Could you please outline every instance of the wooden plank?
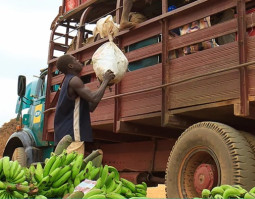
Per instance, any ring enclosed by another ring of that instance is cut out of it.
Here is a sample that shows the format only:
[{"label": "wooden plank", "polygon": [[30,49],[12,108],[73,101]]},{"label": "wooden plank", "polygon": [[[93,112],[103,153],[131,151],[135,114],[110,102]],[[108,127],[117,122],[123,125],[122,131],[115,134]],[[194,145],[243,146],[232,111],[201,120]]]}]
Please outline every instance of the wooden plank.
[{"label": "wooden plank", "polygon": [[93,69],[93,65],[89,64],[91,65],[88,65],[84,66],[80,74],[82,76],[93,74],[95,73]]},{"label": "wooden plank", "polygon": [[217,13],[236,6],[236,2],[232,0],[223,0],[225,1],[219,0],[213,0],[215,1],[207,0],[198,0],[194,2],[180,8],[172,11],[168,13],[162,15],[162,18],[169,18],[169,19],[171,23],[169,23],[169,29],[171,30],[180,27],[184,25],[205,17],[210,16]]},{"label": "wooden plank", "polygon": [[171,71],[170,82],[173,82],[191,77],[215,71],[226,68],[232,67],[238,65],[239,62],[238,57],[238,49],[237,42],[233,42],[228,44],[214,48],[209,49],[201,51],[196,53],[181,57],[177,59],[170,60],[169,66]]},{"label": "wooden plank", "polygon": [[162,42],[158,43],[141,48],[137,50],[134,50],[125,54],[128,59],[129,62],[132,62],[137,61],[148,57],[152,57],[150,56],[161,54],[162,50],[162,43],[160,43]]},{"label": "wooden plank", "polygon": [[[126,33],[126,34],[121,37],[122,39],[122,44],[124,47],[135,43],[146,39],[160,34],[161,32],[161,25],[159,21],[154,21],[156,22],[152,22],[149,26],[142,26],[141,28],[137,28],[131,31]],[[146,31],[146,35],[145,33]]]},{"label": "wooden plank", "polygon": [[170,90],[171,100],[167,103],[169,103],[169,109],[173,109],[177,108],[186,107],[202,104],[210,103],[227,100],[239,98],[239,91],[240,87],[239,83],[240,81],[239,70],[227,72],[220,74],[214,75],[189,82],[173,86],[171,86]]},{"label": "wooden plank", "polygon": [[114,114],[114,99],[108,99],[110,100],[105,100],[100,102],[98,106],[92,114],[91,112],[91,121],[93,122],[98,121],[113,120]]},{"label": "wooden plank", "polygon": [[176,49],[177,49],[194,44],[209,40],[220,36],[229,34],[237,31],[237,19],[232,19],[232,20],[219,24],[213,26],[208,28],[203,29],[181,36],[170,39],[168,44],[169,48],[170,51]]},{"label": "wooden plank", "polygon": [[54,77],[52,77],[51,85],[54,85],[62,83],[63,80],[65,75],[63,74],[59,74],[61,75],[58,75]]}]

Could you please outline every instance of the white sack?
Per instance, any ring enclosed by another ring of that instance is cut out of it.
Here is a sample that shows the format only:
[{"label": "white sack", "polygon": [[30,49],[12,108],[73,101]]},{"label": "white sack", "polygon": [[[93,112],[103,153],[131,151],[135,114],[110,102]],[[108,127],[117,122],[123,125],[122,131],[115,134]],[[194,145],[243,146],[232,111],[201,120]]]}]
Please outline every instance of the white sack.
[{"label": "white sack", "polygon": [[113,17],[111,15],[107,15],[106,17],[99,19],[94,30],[93,29],[93,34],[95,38],[98,33],[99,33],[100,37],[103,38],[108,37],[110,41],[113,41],[113,38],[118,34],[119,30],[119,24],[115,23],[114,24]]},{"label": "white sack", "polygon": [[107,70],[110,70],[114,73],[115,77],[110,83],[111,84],[115,84],[119,82],[127,71],[128,64],[128,60],[127,59],[120,49],[112,42],[106,42],[96,50],[92,57],[93,68],[96,74],[96,75],[100,81],[103,81],[103,76]]},{"label": "white sack", "polygon": [[115,23],[114,24],[113,17],[109,15],[97,21],[96,27],[93,32],[94,36],[95,36],[99,33],[102,39],[108,36],[110,42],[105,43],[97,49],[95,53],[93,54],[92,59],[93,68],[97,77],[100,81],[103,81],[103,77],[106,71],[110,70],[114,73],[115,77],[109,84],[115,84],[119,82],[127,71],[128,64],[128,60],[127,59],[120,49],[114,44],[113,39],[118,33],[119,31],[119,25]]}]

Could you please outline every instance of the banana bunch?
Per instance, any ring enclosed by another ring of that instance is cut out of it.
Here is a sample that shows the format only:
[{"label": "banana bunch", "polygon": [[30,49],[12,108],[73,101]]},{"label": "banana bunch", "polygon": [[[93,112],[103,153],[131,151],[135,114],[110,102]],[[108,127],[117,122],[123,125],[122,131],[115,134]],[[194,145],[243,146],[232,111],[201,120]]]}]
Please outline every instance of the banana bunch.
[{"label": "banana bunch", "polygon": [[[90,179],[92,175],[93,177],[97,178],[97,182],[94,188],[84,195],[83,199],[104,198],[119,198],[146,197],[147,193],[147,187],[146,183],[138,184],[136,185],[129,181],[125,179],[120,177],[119,173],[116,168],[106,165],[103,168],[102,164],[101,167],[95,168],[91,167],[91,172],[90,170],[88,179]],[[86,167],[90,164],[88,163]]]},{"label": "banana bunch", "polygon": [[225,184],[223,185],[214,187],[211,191],[207,189],[204,189],[202,192],[202,198],[215,199],[221,199],[238,198],[251,199],[255,199],[255,187],[248,191],[244,189],[239,185],[225,185]]},{"label": "banana bunch", "polygon": [[[35,169],[32,165],[29,169],[30,171],[30,178],[31,182],[35,184],[38,188],[38,194],[48,197],[62,197],[69,192],[74,190],[74,182],[77,176],[79,176],[81,169],[83,165],[83,154],[78,154],[74,152],[67,154],[65,150],[59,155],[55,155],[57,154],[52,153],[50,158],[45,161],[45,165],[43,169],[42,165],[38,162]],[[81,182],[76,181],[77,185]]]},{"label": "banana bunch", "polygon": [[29,185],[28,180],[27,182],[27,177],[26,172],[27,174],[27,168],[22,168],[18,161],[11,161],[9,157],[7,156],[6,156],[0,159],[0,199],[3,198],[23,198],[29,195],[31,195],[36,194],[37,190],[33,185]]}]

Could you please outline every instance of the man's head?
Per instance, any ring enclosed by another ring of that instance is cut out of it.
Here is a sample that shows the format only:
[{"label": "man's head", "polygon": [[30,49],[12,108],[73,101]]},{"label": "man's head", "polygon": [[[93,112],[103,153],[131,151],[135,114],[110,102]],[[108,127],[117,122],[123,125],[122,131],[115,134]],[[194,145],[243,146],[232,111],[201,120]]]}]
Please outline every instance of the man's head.
[{"label": "man's head", "polygon": [[83,65],[73,56],[68,54],[65,54],[58,58],[56,65],[59,71],[60,71],[65,74],[74,74],[76,75],[80,73]]}]

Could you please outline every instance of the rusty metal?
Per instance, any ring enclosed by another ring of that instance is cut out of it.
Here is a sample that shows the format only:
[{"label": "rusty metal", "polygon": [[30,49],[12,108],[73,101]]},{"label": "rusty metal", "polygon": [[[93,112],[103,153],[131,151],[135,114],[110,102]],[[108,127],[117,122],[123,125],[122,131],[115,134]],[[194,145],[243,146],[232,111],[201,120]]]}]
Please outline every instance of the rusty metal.
[{"label": "rusty metal", "polygon": [[[169,37],[168,30],[168,20],[166,19],[165,18],[162,22],[162,85],[169,83],[169,75],[170,75],[168,66],[169,62],[168,51],[169,53],[168,46]],[[169,95],[168,88],[166,87],[162,87],[162,102],[161,115],[161,125],[164,126],[166,125],[168,121],[167,117],[168,109],[168,105]]]},{"label": "rusty metal", "polygon": [[162,13],[167,13],[168,9],[168,0],[162,0]]},{"label": "rusty metal", "polygon": [[[237,3],[237,12],[238,18],[237,16],[238,22],[238,36],[239,56],[239,63],[242,64],[247,62],[247,43],[246,28],[247,30],[246,23],[246,7],[245,0],[238,0]],[[247,68],[243,67],[241,68],[240,69],[240,104],[241,102],[240,109],[240,115],[244,116],[248,116],[249,114],[249,105],[248,92],[249,87],[248,82],[248,73]]]},{"label": "rusty metal", "polygon": [[197,193],[201,194],[203,190],[203,189],[207,189],[211,190],[216,183],[217,183],[218,179],[217,169],[216,169],[214,165],[208,164],[202,164],[198,166],[194,174],[194,186],[197,192]]},{"label": "rusty metal", "polygon": [[[85,23],[88,13],[89,14],[93,7],[91,6],[87,8],[83,13],[80,20],[80,25],[81,25],[78,30],[77,38],[76,49],[80,48],[81,46],[82,48],[82,45],[84,37],[84,32],[85,32],[83,28],[81,28],[81,26],[85,28]],[[83,23],[84,25],[82,25]]]}]

